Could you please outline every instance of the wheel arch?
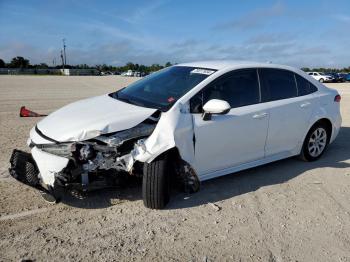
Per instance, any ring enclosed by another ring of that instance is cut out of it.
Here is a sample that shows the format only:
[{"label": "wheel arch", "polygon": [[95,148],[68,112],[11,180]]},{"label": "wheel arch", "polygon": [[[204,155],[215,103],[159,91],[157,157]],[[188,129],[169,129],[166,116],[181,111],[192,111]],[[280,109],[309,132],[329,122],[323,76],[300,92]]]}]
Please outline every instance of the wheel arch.
[{"label": "wheel arch", "polygon": [[332,138],[333,126],[331,120],[327,118],[322,118],[318,120],[310,127],[309,131],[314,125],[315,125],[319,123],[320,123],[324,124],[327,129],[329,135],[328,139],[330,140],[331,136]]},{"label": "wheel arch", "polygon": [[[181,153],[178,147],[174,146],[160,153],[150,161],[146,162],[149,163],[153,161],[162,156],[167,155],[170,157],[172,164],[177,165],[179,165],[177,167],[173,166],[174,170],[176,169],[175,175],[179,177],[181,177],[183,174],[178,173],[183,171],[185,175],[189,172],[194,175],[194,176],[199,183],[201,181],[194,167],[181,156]],[[187,168],[184,167],[186,166]]]},{"label": "wheel arch", "polygon": [[[321,117],[312,121],[309,127],[304,135],[302,142],[302,144],[303,146],[303,142],[304,143],[307,136],[310,131],[315,125],[319,123],[323,123],[327,128],[327,130],[329,133],[328,141],[329,140],[330,140],[332,136],[333,128],[333,127],[332,123],[330,119],[326,117]],[[301,145],[301,149],[302,147]]]}]

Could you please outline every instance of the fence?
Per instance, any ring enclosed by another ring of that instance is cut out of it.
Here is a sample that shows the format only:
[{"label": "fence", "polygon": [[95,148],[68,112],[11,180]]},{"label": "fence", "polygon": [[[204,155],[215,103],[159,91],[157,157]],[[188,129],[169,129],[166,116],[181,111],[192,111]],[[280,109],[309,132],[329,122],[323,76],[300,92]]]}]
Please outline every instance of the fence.
[{"label": "fence", "polygon": [[0,68],[0,75],[37,75],[35,74],[42,75],[99,75],[100,73],[98,70],[94,69],[31,69],[11,68]]}]

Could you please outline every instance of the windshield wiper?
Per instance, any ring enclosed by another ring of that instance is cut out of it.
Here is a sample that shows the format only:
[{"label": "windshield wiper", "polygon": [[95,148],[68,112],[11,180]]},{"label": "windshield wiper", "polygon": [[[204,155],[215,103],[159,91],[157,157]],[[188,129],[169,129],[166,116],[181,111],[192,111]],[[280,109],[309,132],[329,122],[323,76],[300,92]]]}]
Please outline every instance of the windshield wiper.
[{"label": "windshield wiper", "polygon": [[123,97],[123,98],[117,95],[116,98],[116,99],[132,104],[139,106],[145,107],[145,105],[144,104],[139,102],[132,99]]},{"label": "windshield wiper", "polygon": [[143,107],[151,108],[155,108],[160,110],[163,111],[164,109],[163,107],[154,103],[149,102],[145,103],[147,102],[144,103],[137,100],[132,99],[124,97],[119,96],[117,91],[116,93],[114,93],[112,97],[115,99],[131,104]]}]

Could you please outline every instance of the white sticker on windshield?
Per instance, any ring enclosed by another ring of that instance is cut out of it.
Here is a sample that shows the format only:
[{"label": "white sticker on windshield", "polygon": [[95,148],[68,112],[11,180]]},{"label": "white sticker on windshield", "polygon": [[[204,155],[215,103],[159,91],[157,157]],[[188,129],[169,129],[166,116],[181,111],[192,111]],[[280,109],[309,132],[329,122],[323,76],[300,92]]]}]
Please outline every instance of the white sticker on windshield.
[{"label": "white sticker on windshield", "polygon": [[197,68],[193,70],[189,73],[194,73],[201,74],[210,75],[216,71],[213,70],[203,69]]}]

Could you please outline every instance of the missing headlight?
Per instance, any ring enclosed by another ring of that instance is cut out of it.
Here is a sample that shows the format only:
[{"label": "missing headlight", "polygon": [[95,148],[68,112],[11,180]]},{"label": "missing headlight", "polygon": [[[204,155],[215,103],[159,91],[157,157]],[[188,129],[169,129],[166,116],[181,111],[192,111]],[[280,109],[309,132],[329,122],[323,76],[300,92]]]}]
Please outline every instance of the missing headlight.
[{"label": "missing headlight", "polygon": [[142,123],[132,128],[112,134],[107,135],[103,135],[95,138],[97,140],[105,143],[112,146],[120,146],[125,142],[136,138],[140,138],[148,136],[152,133],[155,127],[155,124],[148,124]]},{"label": "missing headlight", "polygon": [[45,152],[59,156],[66,157],[68,157],[72,155],[72,152],[74,152],[76,148],[74,143],[63,143],[61,144],[50,144],[36,145],[39,149]]},{"label": "missing headlight", "polygon": [[90,145],[84,145],[80,148],[79,153],[79,158],[80,160],[85,161],[91,159],[96,155],[94,150],[92,146]]}]

